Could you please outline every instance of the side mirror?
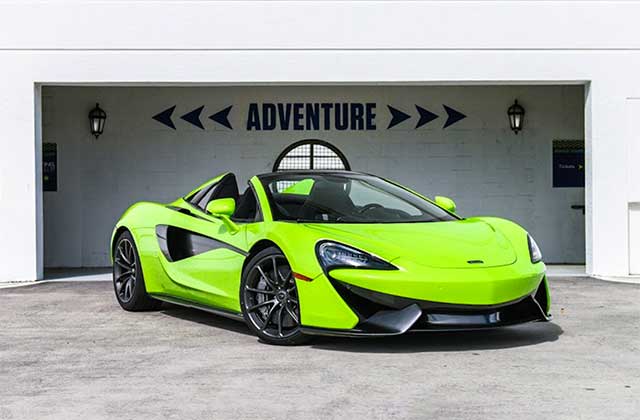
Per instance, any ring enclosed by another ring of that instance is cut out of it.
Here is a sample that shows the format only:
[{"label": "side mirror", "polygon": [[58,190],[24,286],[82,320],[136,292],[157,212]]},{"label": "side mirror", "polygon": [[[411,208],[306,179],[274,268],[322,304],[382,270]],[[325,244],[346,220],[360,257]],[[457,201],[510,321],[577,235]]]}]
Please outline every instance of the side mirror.
[{"label": "side mirror", "polygon": [[452,213],[455,213],[456,209],[456,205],[454,201],[451,199],[447,197],[443,196],[435,196],[434,198],[437,205],[448,211]]},{"label": "side mirror", "polygon": [[230,218],[235,211],[235,200],[232,198],[222,198],[220,199],[216,199],[209,202],[206,207],[206,211],[214,217],[221,219],[228,229],[229,229],[230,233],[234,234],[238,232],[239,228]]},{"label": "side mirror", "polygon": [[222,198],[220,199],[215,199],[209,202],[206,207],[206,211],[214,216],[224,216],[231,217],[235,211],[235,200],[232,198]]}]

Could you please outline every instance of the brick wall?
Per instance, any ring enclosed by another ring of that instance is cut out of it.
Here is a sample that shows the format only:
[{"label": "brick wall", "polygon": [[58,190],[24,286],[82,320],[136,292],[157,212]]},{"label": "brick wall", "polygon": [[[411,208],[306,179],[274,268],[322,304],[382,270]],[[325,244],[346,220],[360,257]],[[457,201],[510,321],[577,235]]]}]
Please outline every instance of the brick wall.
[{"label": "brick wall", "polygon": [[[535,236],[549,262],[584,262],[584,215],[569,206],[584,203],[584,188],[552,189],[552,139],[584,139],[584,95],[582,86],[522,86],[398,86],[164,87],[43,87],[43,142],[58,143],[58,192],[44,192],[45,244],[45,266],[108,266],[108,243],[113,224],[131,203],[142,200],[167,202],[189,191],[198,184],[220,172],[234,171],[243,185],[252,174],[270,171],[277,155],[290,143],[305,138],[318,138],[334,144],[347,156],[353,170],[373,173],[394,179],[428,195],[447,195],[455,200],[462,215],[497,215],[518,221]],[[281,131],[246,131],[247,106],[253,102],[376,102],[376,131]],[[509,129],[505,111],[516,96],[526,109],[525,130],[515,136]],[[97,100],[108,115],[105,132],[97,141],[90,135],[87,114]],[[183,120],[179,116],[203,105],[202,130]],[[206,117],[232,104],[229,118],[233,131]],[[446,116],[443,104],[463,113],[468,117],[443,130]],[[152,119],[154,115],[176,104],[172,118],[176,131]],[[411,118],[387,130],[391,118],[387,104],[406,112]],[[436,114],[440,117],[416,130],[418,114],[416,104]]]}]

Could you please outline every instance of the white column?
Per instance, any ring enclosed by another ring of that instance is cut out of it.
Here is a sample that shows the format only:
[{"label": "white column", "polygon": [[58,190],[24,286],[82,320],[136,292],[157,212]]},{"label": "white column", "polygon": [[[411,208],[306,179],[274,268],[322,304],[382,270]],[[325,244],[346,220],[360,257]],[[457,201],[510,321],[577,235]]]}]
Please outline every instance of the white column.
[{"label": "white column", "polygon": [[0,126],[1,131],[0,138],[0,260],[2,268],[0,281],[27,281],[42,278],[43,272],[42,260],[41,209],[41,167],[41,148],[36,121],[39,121],[39,110],[36,116],[36,89],[33,83],[10,71],[0,78]]},{"label": "white column", "polygon": [[628,146],[632,140],[625,118],[627,114],[627,98],[631,90],[629,78],[606,77],[597,79],[592,82],[587,104],[591,104],[590,121],[587,125],[587,139],[591,140],[587,163],[590,167],[591,175],[587,180],[587,223],[588,241],[591,245],[591,263],[587,267],[587,273],[595,275],[618,276],[629,276],[628,197],[629,185],[627,160]]}]

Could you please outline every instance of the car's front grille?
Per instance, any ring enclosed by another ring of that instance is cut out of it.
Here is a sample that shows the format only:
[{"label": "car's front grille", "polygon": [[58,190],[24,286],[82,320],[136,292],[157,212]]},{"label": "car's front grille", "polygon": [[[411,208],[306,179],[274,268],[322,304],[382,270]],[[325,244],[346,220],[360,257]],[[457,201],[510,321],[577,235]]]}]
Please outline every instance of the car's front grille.
[{"label": "car's front grille", "polygon": [[546,319],[547,297],[546,282],[542,281],[534,294],[525,296],[514,301],[493,305],[472,305],[441,303],[407,298],[373,291],[332,279],[331,282],[338,293],[362,321],[381,311],[400,310],[414,304],[418,305],[423,313],[412,328],[413,329],[479,328],[514,324],[524,322]]}]

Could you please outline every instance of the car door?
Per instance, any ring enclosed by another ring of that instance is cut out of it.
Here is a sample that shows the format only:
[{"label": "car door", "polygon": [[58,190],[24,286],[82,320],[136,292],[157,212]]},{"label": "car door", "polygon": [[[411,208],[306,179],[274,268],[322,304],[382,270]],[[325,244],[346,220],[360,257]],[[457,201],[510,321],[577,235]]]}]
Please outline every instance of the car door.
[{"label": "car door", "polygon": [[165,224],[155,227],[162,253],[160,257],[162,265],[172,284],[171,294],[184,299],[233,311],[239,311],[238,297],[239,277],[246,254],[246,236],[243,225],[239,225],[239,231],[235,231],[221,220],[206,212],[206,205],[212,200],[220,198],[238,198],[238,191],[235,176],[230,173],[215,178],[172,205],[173,212]]}]

